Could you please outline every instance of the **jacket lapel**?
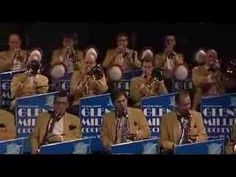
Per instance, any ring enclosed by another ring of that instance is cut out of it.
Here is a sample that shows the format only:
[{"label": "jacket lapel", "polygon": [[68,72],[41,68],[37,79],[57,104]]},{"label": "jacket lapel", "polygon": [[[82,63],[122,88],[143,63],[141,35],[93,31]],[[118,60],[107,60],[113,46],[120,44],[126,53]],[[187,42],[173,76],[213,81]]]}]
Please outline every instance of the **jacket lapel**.
[{"label": "jacket lapel", "polygon": [[68,134],[69,130],[69,119],[70,121],[69,116],[66,112],[64,117],[63,124],[63,134]]},{"label": "jacket lapel", "polygon": [[177,144],[180,138],[181,133],[180,130],[180,124],[177,118],[177,113],[175,110],[173,117],[172,118],[173,130],[172,135],[174,139],[174,140]]}]

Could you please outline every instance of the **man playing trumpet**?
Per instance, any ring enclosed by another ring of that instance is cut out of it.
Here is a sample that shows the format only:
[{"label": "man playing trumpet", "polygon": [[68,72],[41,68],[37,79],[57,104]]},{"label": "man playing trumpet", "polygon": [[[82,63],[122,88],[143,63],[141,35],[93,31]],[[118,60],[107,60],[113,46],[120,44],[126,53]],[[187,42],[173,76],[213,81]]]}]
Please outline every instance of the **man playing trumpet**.
[{"label": "man playing trumpet", "polygon": [[120,33],[117,37],[117,48],[115,49],[108,49],[102,66],[108,71],[112,66],[118,66],[123,70],[121,71],[126,71],[141,67],[141,63],[138,59],[138,55],[136,51],[133,50],[128,48],[128,35],[124,33]]},{"label": "man playing trumpet", "polygon": [[215,50],[211,49],[207,51],[206,56],[206,61],[205,65],[195,67],[192,71],[192,79],[194,84],[196,88],[193,101],[192,109],[196,110],[199,109],[199,106],[201,99],[202,96],[206,96],[219,95],[225,93],[225,78],[223,74],[220,70],[220,66],[219,62],[217,58],[217,53]]},{"label": "man playing trumpet", "polygon": [[154,57],[155,63],[155,68],[160,68],[164,69],[165,77],[165,81],[168,91],[171,91],[172,85],[172,77],[173,79],[176,75],[177,74],[177,77],[184,77],[180,75],[186,75],[186,71],[187,72],[186,68],[183,68],[182,74],[176,73],[175,75],[175,72],[178,66],[183,65],[184,63],[184,58],[182,54],[178,53],[175,52],[176,40],[174,35],[167,35],[166,37],[165,35],[165,40],[164,42],[165,48],[163,52],[155,55]]},{"label": "man playing trumpet", "polygon": [[106,80],[105,75],[101,67],[97,67],[99,73],[97,78],[96,73],[92,73],[92,69],[97,66],[96,65],[97,53],[95,49],[93,48],[89,48],[86,53],[84,57],[84,61],[82,65],[81,66],[80,70],[74,72],[71,79],[70,85],[71,93],[73,97],[72,105],[77,106],[75,105],[79,105],[80,99],[81,98],[86,96],[90,96],[100,94],[106,92],[108,88]]},{"label": "man playing trumpet", "polygon": [[19,35],[17,34],[11,34],[9,37],[8,46],[9,44],[9,50],[0,52],[0,72],[3,72],[13,70],[18,70],[23,69],[25,68],[26,60],[26,51],[21,49],[21,45],[22,43]]},{"label": "man playing trumpet", "polygon": [[175,98],[176,106],[177,104],[177,109],[168,113],[164,115],[163,116],[161,120],[160,131],[160,144],[163,153],[172,152],[173,152],[175,144],[176,145],[190,143],[201,142],[207,140],[207,134],[204,125],[202,117],[200,113],[192,110],[190,110],[191,104],[191,100],[188,92],[184,90],[183,90],[177,94]]},{"label": "man playing trumpet", "polygon": [[39,51],[38,50],[34,50],[30,52],[29,53],[26,71],[23,73],[18,74],[13,77],[11,84],[11,93],[13,98],[18,98],[26,96],[30,96],[41,93],[47,93],[49,88],[48,83],[48,79],[47,77],[40,74],[41,62],[41,56]]},{"label": "man playing trumpet", "polygon": [[[62,48],[54,50],[52,55],[52,59],[50,64],[52,70],[55,66],[63,64],[61,65],[65,66],[65,68],[67,73],[72,73],[73,71],[78,69],[82,61],[83,56],[83,52],[77,49],[75,49],[76,44],[76,40],[74,36],[70,34],[63,36],[62,47]],[[55,77],[57,77],[56,75]]]},{"label": "man playing trumpet", "polygon": [[153,77],[152,73],[154,68],[153,55],[153,54],[150,49],[148,49],[143,52],[144,54],[142,58],[142,67],[143,73],[141,76],[135,77],[131,80],[130,93],[131,97],[134,102],[134,106],[136,107],[140,107],[142,97],[158,95],[165,94],[167,93],[167,90],[164,83],[164,80],[159,80],[161,81],[156,80]]}]

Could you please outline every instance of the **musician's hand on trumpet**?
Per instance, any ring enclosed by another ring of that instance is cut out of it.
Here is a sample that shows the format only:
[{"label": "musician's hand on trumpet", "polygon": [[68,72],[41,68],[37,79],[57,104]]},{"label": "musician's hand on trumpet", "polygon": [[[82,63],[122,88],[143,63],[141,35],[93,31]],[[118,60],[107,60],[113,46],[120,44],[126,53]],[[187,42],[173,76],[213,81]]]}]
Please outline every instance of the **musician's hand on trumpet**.
[{"label": "musician's hand on trumpet", "polygon": [[116,55],[113,65],[115,65],[122,66],[124,61],[124,59],[121,53],[120,53]]}]

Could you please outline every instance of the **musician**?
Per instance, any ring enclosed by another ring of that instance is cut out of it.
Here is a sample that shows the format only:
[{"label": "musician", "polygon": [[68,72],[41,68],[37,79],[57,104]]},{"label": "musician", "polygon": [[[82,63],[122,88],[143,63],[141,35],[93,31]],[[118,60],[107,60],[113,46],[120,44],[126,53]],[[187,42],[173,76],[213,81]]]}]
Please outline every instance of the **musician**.
[{"label": "musician", "polygon": [[169,92],[172,88],[172,77],[173,79],[175,75],[174,74],[177,67],[184,64],[184,58],[183,54],[175,52],[176,40],[174,35],[167,35],[166,37],[165,35],[164,45],[165,47],[163,52],[159,53],[154,56],[155,64],[155,68],[160,68],[164,69],[165,77],[165,83]]},{"label": "musician", "polygon": [[34,50],[32,50],[29,54],[28,60],[26,65],[27,65],[26,71],[24,73],[16,74],[13,78],[11,84],[11,93],[13,98],[17,98],[27,96],[31,96],[40,93],[47,93],[48,91],[48,78],[45,76],[40,74],[41,64],[41,58],[36,55],[40,53],[41,52]]},{"label": "musician", "polygon": [[206,56],[206,61],[205,65],[195,67],[192,71],[192,79],[194,84],[196,88],[193,101],[192,109],[194,110],[199,109],[199,106],[201,99],[202,96],[208,96],[219,95],[225,93],[225,79],[224,75],[220,70],[220,65],[217,58],[217,52],[213,49],[211,49],[207,51]]},{"label": "musician", "polygon": [[161,120],[160,131],[160,143],[162,150],[163,154],[165,152],[169,152],[173,151],[175,145],[185,144],[189,143],[200,142],[207,140],[207,134],[204,125],[202,117],[200,113],[193,110],[190,110],[191,104],[191,102],[190,97],[188,92],[184,90],[182,90],[176,95],[175,100],[177,106],[176,110],[170,112],[164,115],[163,116]]},{"label": "musician", "polygon": [[40,113],[38,118],[37,119],[36,127],[35,127],[33,132],[31,136],[31,140],[32,152],[34,154],[39,152],[40,145],[72,140],[78,139],[82,137],[81,128],[81,122],[79,118],[66,112],[66,109],[68,105],[68,99],[67,94],[65,91],[61,91],[55,96],[54,103],[54,111],[51,113],[46,112]]},{"label": "musician", "polygon": [[128,39],[128,35],[124,33],[120,33],[117,37],[117,48],[113,49],[108,49],[106,53],[106,56],[103,62],[102,66],[107,70],[109,70],[112,66],[116,65],[121,67],[122,71],[126,71],[141,67],[141,63],[138,59],[138,55],[136,51],[133,50],[128,48],[128,43],[129,45]]},{"label": "musician", "polygon": [[22,42],[20,36],[17,34],[11,34],[10,33],[8,42],[9,48],[8,50],[0,52],[0,72],[4,72],[12,70],[18,70],[23,69],[25,68],[26,60],[26,51],[21,49]]},{"label": "musician", "polygon": [[236,123],[234,123],[234,125],[232,127],[232,131],[230,136],[230,140],[227,144],[225,148],[227,154],[235,154],[236,152]]},{"label": "musician", "polygon": [[115,111],[110,112],[105,114],[103,120],[101,130],[101,138],[103,146],[108,150],[110,149],[111,145],[121,143],[145,139],[150,137],[150,131],[147,120],[144,116],[143,112],[139,109],[135,108],[131,108],[127,106],[127,97],[125,93],[120,91],[114,91],[111,96],[112,98],[113,103],[115,107]]},{"label": "musician", "polygon": [[0,109],[0,141],[4,140],[15,139],[16,137],[16,127],[14,121],[14,115],[11,113],[4,110]]},{"label": "musician", "polygon": [[67,73],[71,73],[75,70],[79,70],[78,69],[82,61],[83,56],[83,52],[77,49],[76,48],[76,39],[74,35],[72,34],[68,34],[63,37],[62,43],[62,47],[53,51],[51,62],[50,64],[52,69],[55,65],[62,64],[66,67],[66,69]]},{"label": "musician", "polygon": [[80,70],[74,72],[71,79],[70,85],[71,93],[72,93],[74,97],[72,103],[75,107],[75,105],[79,105],[80,99],[81,98],[87,96],[97,95],[106,92],[108,88],[104,72],[103,71],[101,67],[101,74],[97,74],[101,76],[101,77],[97,79],[93,78],[92,70],[96,65],[97,56],[97,52],[94,48],[90,48],[84,53],[86,53],[84,57],[84,61],[82,65]]},{"label": "musician", "polygon": [[130,93],[131,97],[134,102],[134,106],[136,107],[140,107],[142,97],[158,95],[165,94],[167,93],[167,90],[164,83],[164,80],[156,81],[154,77],[153,79],[152,73],[154,68],[154,62],[152,57],[153,55],[151,51],[149,50],[147,50],[143,52],[146,53],[145,56],[143,56],[142,65],[143,74],[140,76],[132,78],[131,83],[130,89]]}]

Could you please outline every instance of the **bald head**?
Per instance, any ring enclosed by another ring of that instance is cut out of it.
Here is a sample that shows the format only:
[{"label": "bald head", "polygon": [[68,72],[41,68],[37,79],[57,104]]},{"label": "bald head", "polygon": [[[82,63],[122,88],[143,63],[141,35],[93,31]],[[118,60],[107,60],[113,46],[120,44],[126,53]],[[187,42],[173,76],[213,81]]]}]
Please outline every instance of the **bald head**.
[{"label": "bald head", "polygon": [[19,35],[17,34],[11,34],[9,37],[8,43],[10,50],[12,50],[19,49],[21,46],[21,40]]},{"label": "bald head", "polygon": [[218,56],[217,52],[213,49],[209,49],[206,53],[206,59],[207,57],[206,64],[209,65],[214,64],[217,60]]}]

